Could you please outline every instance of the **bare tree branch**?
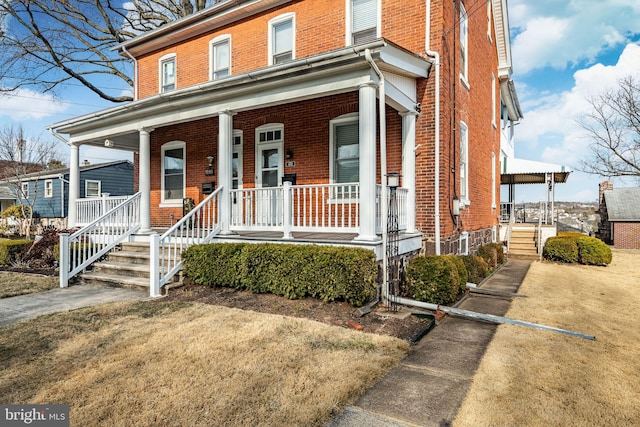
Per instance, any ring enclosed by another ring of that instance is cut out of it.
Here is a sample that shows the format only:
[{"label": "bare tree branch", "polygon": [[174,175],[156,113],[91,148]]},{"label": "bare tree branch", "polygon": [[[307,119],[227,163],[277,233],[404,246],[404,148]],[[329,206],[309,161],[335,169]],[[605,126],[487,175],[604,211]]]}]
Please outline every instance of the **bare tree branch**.
[{"label": "bare tree branch", "polygon": [[585,172],[610,177],[640,177],[640,85],[634,77],[630,76],[619,81],[617,90],[589,100],[593,111],[578,121],[591,141],[590,147],[591,156],[581,161],[582,168]]}]

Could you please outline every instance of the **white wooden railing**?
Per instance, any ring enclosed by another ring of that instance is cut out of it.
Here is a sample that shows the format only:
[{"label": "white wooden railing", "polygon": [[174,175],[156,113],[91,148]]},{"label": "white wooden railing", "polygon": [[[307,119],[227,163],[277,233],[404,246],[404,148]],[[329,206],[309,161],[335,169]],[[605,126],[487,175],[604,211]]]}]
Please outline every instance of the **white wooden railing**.
[{"label": "white wooden railing", "polygon": [[181,253],[188,247],[195,244],[203,244],[209,242],[220,230],[219,211],[221,192],[221,188],[211,194],[162,235],[155,234],[151,236],[150,252],[151,256],[150,263],[150,297],[160,297],[160,289],[182,269]]},{"label": "white wooden railing", "polygon": [[86,198],[76,200],[76,226],[82,226],[87,225],[107,212],[128,200],[131,196],[108,196],[104,195],[100,197]]},{"label": "white wooden railing", "polygon": [[67,233],[60,234],[60,259],[59,263],[60,279],[60,287],[67,287],[69,279],[79,273],[113,249],[117,244],[121,243],[140,228],[140,202],[141,194],[137,193],[124,202],[102,215],[71,235]]}]

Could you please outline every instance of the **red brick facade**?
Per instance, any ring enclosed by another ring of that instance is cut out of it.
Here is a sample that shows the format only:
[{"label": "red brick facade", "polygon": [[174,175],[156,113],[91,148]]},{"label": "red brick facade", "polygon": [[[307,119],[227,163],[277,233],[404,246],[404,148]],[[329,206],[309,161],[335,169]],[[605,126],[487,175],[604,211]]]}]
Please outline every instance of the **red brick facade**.
[{"label": "red brick facade", "polygon": [[618,249],[640,249],[640,222],[614,222],[611,223],[613,238],[613,246]]},{"label": "red brick facade", "polygon": [[[492,163],[492,152],[497,157],[500,151],[499,129],[492,122],[492,82],[495,90],[495,111],[499,111],[500,95],[497,79],[497,54],[494,34],[488,35],[486,6],[477,11],[477,4],[467,1],[468,25],[468,84],[460,78],[458,7],[460,0],[449,2],[431,2],[430,30],[431,40],[425,44],[427,14],[425,2],[421,0],[382,0],[382,38],[425,58],[428,49],[441,55],[440,108],[440,175],[438,184],[440,191],[440,233],[442,253],[457,252],[459,234],[469,232],[471,249],[492,239],[491,229],[498,224],[499,210],[491,203],[500,200],[499,160]],[[345,47],[345,0],[299,0],[224,26],[175,45],[138,57],[138,97],[147,98],[159,92],[159,57],[171,53],[176,55],[178,89],[209,81],[209,41],[219,35],[230,34],[232,50],[231,74],[235,75],[267,67],[268,20],[285,13],[295,13],[295,58],[302,58]],[[329,178],[329,121],[343,114],[358,111],[358,91],[349,93],[237,113],[233,118],[233,129],[243,131],[243,186],[254,186],[255,162],[255,128],[268,123],[284,123],[284,147],[294,153],[295,167],[285,169],[285,173],[297,173],[297,184],[326,183]],[[157,128],[151,133],[151,189],[152,225],[164,227],[182,216],[181,208],[160,208],[161,148],[166,142],[181,141],[186,142],[186,197],[202,200],[201,183],[217,179],[205,175],[208,154],[217,156],[218,117]],[[418,101],[422,107],[416,122],[416,224],[423,235],[425,252],[435,252],[435,201],[435,78],[432,66],[429,78],[417,80]],[[402,119],[394,109],[387,105],[387,170],[402,172]],[[453,213],[453,201],[460,197],[460,121],[468,126],[468,165],[469,205],[456,217]],[[492,172],[496,178],[492,188]],[[380,183],[379,158],[377,168]]]}]

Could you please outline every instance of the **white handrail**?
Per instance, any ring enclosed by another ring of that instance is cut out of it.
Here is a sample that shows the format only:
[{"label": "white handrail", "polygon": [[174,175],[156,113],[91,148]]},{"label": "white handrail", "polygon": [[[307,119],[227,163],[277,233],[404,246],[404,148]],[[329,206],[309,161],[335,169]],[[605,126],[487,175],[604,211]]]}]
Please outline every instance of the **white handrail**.
[{"label": "white handrail", "polygon": [[60,278],[60,287],[67,287],[69,279],[79,273],[110,251],[118,244],[122,242],[140,228],[140,206],[141,193],[137,193],[125,202],[117,206],[72,234],[64,233],[60,235],[60,260],[59,264]]},{"label": "white handrail", "polygon": [[219,187],[186,215],[161,236],[157,234],[152,235],[150,250],[151,255],[150,264],[150,297],[160,297],[160,289],[176,274],[182,269],[181,252],[193,244],[201,244],[209,242],[221,229],[219,207],[223,187]]},{"label": "white handrail", "polygon": [[107,196],[106,194],[99,197],[84,198],[76,200],[76,225],[83,226],[89,223],[129,199],[132,196]]}]

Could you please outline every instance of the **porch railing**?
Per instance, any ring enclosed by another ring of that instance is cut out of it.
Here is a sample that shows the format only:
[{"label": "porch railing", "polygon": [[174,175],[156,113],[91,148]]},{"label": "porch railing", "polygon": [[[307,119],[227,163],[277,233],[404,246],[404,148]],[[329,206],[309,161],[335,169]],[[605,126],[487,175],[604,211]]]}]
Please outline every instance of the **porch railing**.
[{"label": "porch railing", "polygon": [[161,236],[157,234],[151,236],[150,251],[151,255],[150,264],[150,297],[160,297],[160,289],[182,269],[181,252],[193,244],[201,244],[209,242],[220,230],[219,211],[221,192],[221,188],[218,188]]},{"label": "porch railing", "polygon": [[[396,203],[398,218],[398,229],[401,231],[407,229],[407,218],[408,214],[407,209],[407,203],[408,189],[399,187],[396,190]],[[381,206],[379,202],[381,198],[381,186],[377,184],[376,193],[377,197],[376,206],[376,233],[382,233],[382,219]],[[391,195],[391,191],[387,190],[387,203],[390,203]],[[389,208],[387,212],[391,211]]]},{"label": "porch railing", "polygon": [[60,287],[67,287],[69,279],[79,273],[113,249],[117,244],[121,243],[140,228],[140,205],[141,193],[137,193],[124,202],[102,215],[71,235],[65,233],[60,235]]},{"label": "porch railing", "polygon": [[104,195],[100,197],[86,198],[76,200],[76,225],[82,226],[90,223],[97,218],[128,200],[131,196],[108,196]]}]

